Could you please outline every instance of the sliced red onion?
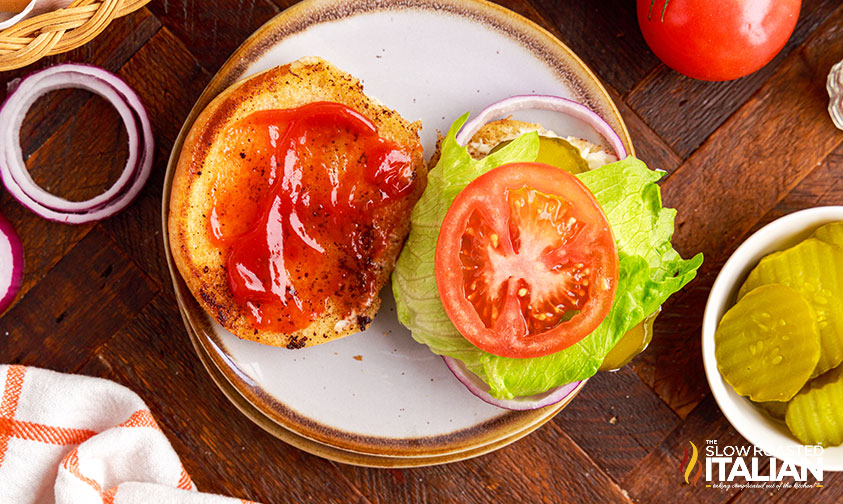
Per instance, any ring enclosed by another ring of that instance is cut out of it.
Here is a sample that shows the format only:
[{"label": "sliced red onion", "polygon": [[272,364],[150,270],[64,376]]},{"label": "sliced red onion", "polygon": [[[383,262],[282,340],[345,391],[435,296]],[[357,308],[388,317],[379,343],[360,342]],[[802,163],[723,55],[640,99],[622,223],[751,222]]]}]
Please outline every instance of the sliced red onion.
[{"label": "sliced red onion", "polygon": [[608,123],[597,114],[585,106],[574,101],[561,97],[545,95],[516,95],[497,102],[485,108],[476,117],[465,124],[457,135],[456,140],[459,145],[464,146],[479,129],[489,122],[506,117],[520,110],[545,110],[557,112],[568,115],[587,123],[609,143],[619,159],[624,159],[627,154],[621,139]]},{"label": "sliced red onion", "polygon": [[0,213],[0,314],[4,311],[13,301],[21,286],[24,269],[24,257],[22,244],[15,230],[6,218]]},{"label": "sliced red onion", "polygon": [[577,391],[582,381],[577,381],[554,388],[546,392],[530,396],[524,396],[511,399],[499,399],[489,395],[490,387],[477,376],[466,368],[462,361],[446,356],[441,356],[450,370],[461,383],[467,387],[470,392],[485,402],[503,408],[513,410],[532,410],[558,403]]},{"label": "sliced red onion", "polygon": [[[149,118],[140,100],[134,91],[118,77],[100,68],[81,64],[63,64],[54,66],[30,75],[19,82],[16,89],[9,94],[0,112],[0,178],[10,194],[22,204],[37,214],[47,219],[73,224],[79,224],[103,219],[121,211],[137,196],[149,177],[152,165],[154,144]],[[128,134],[128,157],[124,170],[116,182],[105,192],[87,201],[72,202],[47,192],[34,182],[25,165],[20,144],[20,133],[23,121],[29,109],[38,98],[51,91],[66,88],[81,88],[101,96],[113,105],[122,119]]]}]

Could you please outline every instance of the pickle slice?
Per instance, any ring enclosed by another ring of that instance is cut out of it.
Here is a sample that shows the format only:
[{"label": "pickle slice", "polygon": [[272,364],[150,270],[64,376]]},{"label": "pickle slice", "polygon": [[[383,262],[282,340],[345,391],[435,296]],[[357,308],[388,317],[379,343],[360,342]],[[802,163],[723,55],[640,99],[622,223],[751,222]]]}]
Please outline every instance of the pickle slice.
[{"label": "pickle slice", "polygon": [[[575,146],[561,138],[540,136],[539,139],[539,149],[536,162],[543,163],[560,168],[573,174],[577,174],[587,172],[589,168],[588,164]],[[507,140],[494,147],[489,153],[493,153],[510,143],[511,141]]]},{"label": "pickle slice", "polygon": [[755,406],[769,414],[772,417],[779,420],[784,420],[789,402],[779,401],[767,401],[765,402],[754,402]]},{"label": "pickle slice", "polygon": [[752,289],[765,284],[779,283],[797,290],[816,312],[818,328],[820,332],[821,356],[813,376],[817,376],[843,362],[843,249],[814,238],[810,238],[786,250],[766,256],[749,275],[739,293],[739,299]]},{"label": "pickle slice", "polygon": [[660,309],[646,317],[643,321],[627,331],[618,343],[609,351],[599,369],[601,371],[615,371],[623,367],[636,356],[646,349],[653,337],[653,328],[654,322],[661,309]]},{"label": "pickle slice", "polygon": [[827,243],[843,247],[843,222],[834,222],[824,225],[816,230],[813,236],[814,237]]},{"label": "pickle slice", "polygon": [[820,352],[819,335],[814,311],[796,290],[779,284],[770,284],[754,289],[739,300],[722,318],[715,334],[715,355],[718,367],[725,380],[740,394],[757,402],[770,401],[787,401],[797,393],[808,380],[818,361]]},{"label": "pickle slice", "polygon": [[786,423],[793,434],[803,443],[808,445],[837,446],[843,443],[843,385],[843,366],[840,366],[814,379],[790,401],[786,415]]}]

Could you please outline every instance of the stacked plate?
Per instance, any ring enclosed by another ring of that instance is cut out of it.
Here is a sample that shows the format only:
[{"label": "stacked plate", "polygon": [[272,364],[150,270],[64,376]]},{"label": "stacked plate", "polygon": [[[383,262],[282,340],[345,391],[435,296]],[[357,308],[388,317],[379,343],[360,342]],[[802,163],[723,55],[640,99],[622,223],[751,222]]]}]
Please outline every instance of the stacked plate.
[{"label": "stacked plate", "polygon": [[[390,286],[383,291],[383,307],[367,331],[327,344],[299,350],[269,347],[236,338],[213,321],[196,302],[173,265],[167,242],[168,261],[183,319],[198,355],[217,385],[242,412],[276,437],[313,454],[351,464],[385,467],[423,466],[460,460],[498,449],[530,433],[559,412],[575,394],[570,395],[564,402],[534,411],[519,412],[500,409],[475,398],[452,375],[440,358],[413,341],[408,331],[397,322]],[[569,49],[543,29],[516,14],[491,3],[468,0],[374,0],[369,1],[313,0],[298,3],[261,27],[229,59],[199,98],[173,147],[163,193],[163,235],[167,241],[168,204],[172,177],[185,135],[202,109],[227,86],[251,74],[310,55],[319,56],[363,80],[366,92],[410,120],[422,120],[422,142],[427,153],[433,152],[438,132],[444,132],[457,117],[468,111],[477,112],[492,102],[515,94],[546,94],[562,96],[584,103],[604,118],[619,134],[632,153],[630,138],[616,108],[597,79]],[[538,122],[563,136],[572,135],[603,144],[602,138],[585,123],[557,114],[537,112],[518,114],[518,119]]]}]

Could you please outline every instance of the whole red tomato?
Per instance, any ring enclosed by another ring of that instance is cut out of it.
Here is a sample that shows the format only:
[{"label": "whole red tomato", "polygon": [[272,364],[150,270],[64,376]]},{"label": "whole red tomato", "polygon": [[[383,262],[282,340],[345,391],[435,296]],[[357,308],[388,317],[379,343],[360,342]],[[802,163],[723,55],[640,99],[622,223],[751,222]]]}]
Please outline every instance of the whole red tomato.
[{"label": "whole red tomato", "polygon": [[637,0],[637,17],[644,37],[651,49],[666,65],[687,76],[703,80],[718,81],[736,79],[758,70],[772,59],[784,46],[794,29],[801,6],[801,0]]}]

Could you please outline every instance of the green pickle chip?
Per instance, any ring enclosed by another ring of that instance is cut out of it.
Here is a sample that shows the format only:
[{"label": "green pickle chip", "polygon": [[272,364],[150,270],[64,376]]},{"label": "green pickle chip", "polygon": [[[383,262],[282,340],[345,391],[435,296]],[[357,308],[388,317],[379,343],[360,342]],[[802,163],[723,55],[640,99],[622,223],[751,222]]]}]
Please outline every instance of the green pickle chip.
[{"label": "green pickle chip", "polygon": [[715,334],[715,356],[721,374],[737,393],[757,402],[789,400],[800,390],[810,377],[817,364],[820,354],[819,334],[814,311],[796,290],[780,284],[769,284],[755,289],[743,296],[722,318]]},{"label": "green pickle chip", "polygon": [[654,322],[661,310],[660,307],[658,310],[647,317],[640,323],[628,330],[617,344],[609,351],[599,369],[599,371],[614,371],[618,370],[627,364],[636,356],[644,351],[652,340],[654,329]]},{"label": "green pickle chip", "polygon": [[827,243],[843,247],[843,222],[834,222],[824,225],[816,230],[813,236],[814,237]]},{"label": "green pickle chip", "polygon": [[[567,141],[561,138],[540,136],[539,150],[537,155],[536,162],[544,163],[560,168],[573,174],[583,173],[589,171],[589,166],[581,154],[579,149]],[[507,145],[512,141],[508,140],[495,146],[489,153],[494,153]]]},{"label": "green pickle chip", "polygon": [[802,443],[810,445],[837,446],[843,443],[843,386],[843,366],[840,366],[814,379],[790,401],[786,415],[786,423],[791,431]]},{"label": "green pickle chip", "polygon": [[539,162],[559,167],[573,174],[583,173],[589,171],[588,165],[577,148],[562,138],[540,137],[540,143],[539,150],[536,161]]},{"label": "green pickle chip", "polygon": [[784,420],[785,418],[788,402],[778,401],[767,401],[765,402],[754,402],[753,404],[762,410],[766,412],[772,417],[779,420]]},{"label": "green pickle chip", "polygon": [[[816,320],[820,335],[821,356],[812,376],[819,375],[843,362],[843,249],[815,238],[809,238],[786,250],[768,255],[761,260],[756,268],[752,270],[739,293],[740,300],[750,291],[760,286],[775,283],[782,284],[797,290],[813,309],[816,314]],[[792,308],[786,304],[782,306],[786,310]]]}]

